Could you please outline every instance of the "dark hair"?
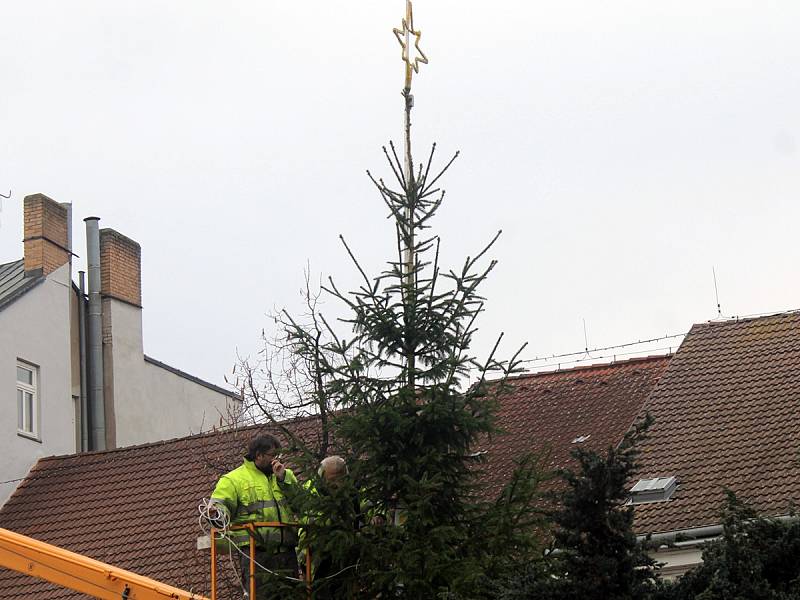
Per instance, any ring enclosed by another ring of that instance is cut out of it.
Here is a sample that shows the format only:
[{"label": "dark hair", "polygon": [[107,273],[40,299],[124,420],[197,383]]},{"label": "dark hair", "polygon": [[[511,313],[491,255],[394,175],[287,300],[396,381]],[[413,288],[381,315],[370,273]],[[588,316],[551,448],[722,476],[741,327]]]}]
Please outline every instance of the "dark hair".
[{"label": "dark hair", "polygon": [[255,460],[257,454],[278,449],[281,447],[280,441],[273,434],[259,434],[250,441],[248,448],[248,453],[244,456],[249,460]]}]

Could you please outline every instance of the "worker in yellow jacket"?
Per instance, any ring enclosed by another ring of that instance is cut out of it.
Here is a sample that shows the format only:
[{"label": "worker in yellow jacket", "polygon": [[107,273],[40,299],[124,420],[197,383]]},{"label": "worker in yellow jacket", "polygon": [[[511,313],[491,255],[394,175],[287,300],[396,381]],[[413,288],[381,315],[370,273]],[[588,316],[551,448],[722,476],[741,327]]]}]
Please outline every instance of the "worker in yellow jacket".
[{"label": "worker in yellow jacket", "polygon": [[[287,501],[287,486],[297,486],[297,480],[293,472],[282,463],[279,456],[280,444],[275,436],[261,433],[252,439],[242,465],[220,478],[211,496],[211,500],[219,510],[229,517],[231,525],[239,525],[251,522],[267,522],[294,523],[295,519]],[[296,556],[297,532],[295,527],[257,527],[253,537],[246,529],[229,531],[227,535],[229,541],[239,547],[243,586],[249,590],[250,565],[249,558],[250,543],[255,544],[256,560],[257,599],[280,598],[280,594],[274,592],[292,578],[297,578],[297,560]]]},{"label": "worker in yellow jacket", "polygon": [[[307,481],[304,486],[307,493],[319,499],[317,503],[321,510],[307,511],[303,518],[304,523],[337,530],[339,534],[356,533],[363,525],[363,508],[359,500],[359,495],[346,480],[349,474],[346,462],[342,457],[334,455],[323,459],[319,467],[316,479]],[[352,582],[352,572],[341,574],[356,567],[356,557],[334,556],[330,548],[314,547],[313,541],[311,547],[314,600],[345,600],[352,597],[355,593]],[[299,554],[300,563],[305,564],[305,548]],[[300,548],[304,548],[305,532],[301,532]],[[336,540],[343,539],[337,535]]]}]

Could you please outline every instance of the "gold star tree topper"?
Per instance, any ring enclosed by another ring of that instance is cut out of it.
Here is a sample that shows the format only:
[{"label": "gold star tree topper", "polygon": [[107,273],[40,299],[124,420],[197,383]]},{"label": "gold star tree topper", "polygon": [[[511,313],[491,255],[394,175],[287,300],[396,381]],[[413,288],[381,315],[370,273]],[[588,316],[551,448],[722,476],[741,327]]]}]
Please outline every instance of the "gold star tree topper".
[{"label": "gold star tree topper", "polygon": [[[426,56],[419,46],[419,42],[421,37],[421,31],[414,29],[413,22],[413,12],[411,0],[406,0],[406,16],[402,21],[401,28],[392,29],[395,35],[402,48],[402,59],[406,65],[406,88],[410,90],[412,78],[412,71],[418,74],[420,63],[428,64],[428,60]],[[414,37],[413,44],[411,39],[412,35]]]}]

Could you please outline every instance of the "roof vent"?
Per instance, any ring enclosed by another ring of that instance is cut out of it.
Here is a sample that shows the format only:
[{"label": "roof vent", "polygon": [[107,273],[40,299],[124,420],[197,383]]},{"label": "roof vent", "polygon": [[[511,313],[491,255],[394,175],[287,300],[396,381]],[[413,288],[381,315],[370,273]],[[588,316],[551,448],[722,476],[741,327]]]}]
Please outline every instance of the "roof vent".
[{"label": "roof vent", "polygon": [[478,458],[480,457],[488,454],[488,450],[479,450],[471,453],[467,453],[466,456],[468,458]]},{"label": "roof vent", "polygon": [[573,444],[577,444],[582,443],[588,440],[591,436],[591,434],[587,434],[589,435],[582,435],[577,437],[573,439],[571,443]]},{"label": "roof vent", "polygon": [[669,500],[677,487],[677,480],[675,476],[665,477],[647,479],[641,479],[631,488],[629,504],[640,504],[656,502],[661,502]]}]

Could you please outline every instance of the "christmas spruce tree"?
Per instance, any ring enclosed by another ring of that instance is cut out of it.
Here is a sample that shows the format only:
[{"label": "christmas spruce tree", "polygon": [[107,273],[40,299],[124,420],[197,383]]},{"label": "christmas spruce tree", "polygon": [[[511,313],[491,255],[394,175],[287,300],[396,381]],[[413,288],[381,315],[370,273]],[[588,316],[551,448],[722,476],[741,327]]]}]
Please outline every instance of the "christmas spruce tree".
[{"label": "christmas spruce tree", "polygon": [[319,312],[312,329],[286,315],[282,322],[289,346],[300,356],[311,357],[318,394],[334,409],[326,416],[332,432],[331,449],[345,456],[351,468],[346,482],[331,490],[317,477],[312,485],[318,492],[295,500],[300,512],[312,516],[303,540],[317,560],[329,561],[325,577],[317,577],[313,588],[319,597],[400,598],[488,598],[491,582],[535,556],[539,518],[534,508],[540,471],[534,458],[521,457],[518,470],[498,498],[490,497],[483,486],[479,441],[496,432],[495,409],[506,376],[517,368],[516,357],[502,362],[495,355],[503,334],[483,361],[470,353],[477,320],[485,305],[479,289],[496,263],[486,258],[499,233],[457,269],[445,269],[439,262],[440,239],[429,232],[435,215],[445,198],[439,182],[458,154],[435,169],[435,144],[423,163],[414,164],[411,149],[412,75],[426,59],[419,49],[420,33],[414,29],[410,0],[405,18],[395,33],[402,45],[407,74],[403,91],[405,124],[403,151],[390,144],[384,151],[390,175],[389,182],[368,172],[394,226],[397,251],[383,272],[370,278],[343,237],[342,242],[362,280],[356,291],[342,291],[331,278],[322,288],[324,293],[340,302],[346,313],[334,322]]},{"label": "christmas spruce tree", "polygon": [[502,600],[648,600],[663,587],[654,570],[655,564],[633,532],[633,507],[626,505],[629,483],[637,469],[638,443],[645,435],[653,419],[648,415],[643,421],[634,425],[618,446],[609,448],[604,454],[579,448],[571,454],[577,462],[577,469],[564,470],[561,474],[566,487],[557,495],[557,508],[553,515],[555,527],[552,551],[548,560],[534,565],[508,581],[499,595]]}]

